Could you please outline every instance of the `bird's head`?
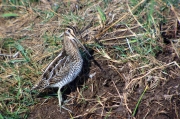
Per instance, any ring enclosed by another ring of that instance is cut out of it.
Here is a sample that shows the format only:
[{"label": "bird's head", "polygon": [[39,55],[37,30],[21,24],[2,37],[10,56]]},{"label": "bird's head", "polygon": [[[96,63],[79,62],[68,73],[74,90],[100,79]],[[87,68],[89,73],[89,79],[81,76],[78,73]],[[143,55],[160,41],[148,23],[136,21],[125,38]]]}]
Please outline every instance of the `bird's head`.
[{"label": "bird's head", "polygon": [[65,39],[63,40],[71,40],[69,41],[74,42],[72,43],[76,45],[76,46],[80,45],[86,52],[89,56],[91,56],[84,46],[83,45],[78,39],[75,34],[77,34],[76,31],[77,30],[73,27],[67,27],[65,30]]}]

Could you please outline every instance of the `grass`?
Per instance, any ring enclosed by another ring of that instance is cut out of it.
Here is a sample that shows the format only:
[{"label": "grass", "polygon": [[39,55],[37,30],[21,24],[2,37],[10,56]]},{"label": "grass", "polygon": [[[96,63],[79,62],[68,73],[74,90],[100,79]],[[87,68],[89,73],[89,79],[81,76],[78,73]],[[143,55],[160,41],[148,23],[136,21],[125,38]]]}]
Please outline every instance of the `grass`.
[{"label": "grass", "polygon": [[[161,31],[159,28],[159,22],[167,23],[170,17],[171,16],[166,16],[167,12],[163,13],[165,11],[169,11],[172,9],[168,5],[176,6],[177,1],[169,2],[170,1],[152,0],[131,0],[127,3],[122,1],[123,4],[113,2],[107,0],[99,1],[96,3],[90,1],[83,3],[75,3],[71,4],[67,2],[63,4],[59,3],[54,4],[52,7],[44,6],[44,4],[37,0],[24,1],[12,0],[7,2],[3,1],[3,7],[0,13],[1,18],[6,20],[4,24],[12,27],[9,27],[3,31],[3,38],[0,33],[0,42],[2,58],[0,55],[0,81],[1,85],[0,90],[0,119],[11,119],[28,118],[30,107],[40,103],[30,93],[30,89],[40,76],[47,65],[56,55],[62,48],[63,32],[64,25],[76,25],[80,30],[85,29],[81,34],[87,47],[92,49],[95,51],[94,56],[96,60],[105,60],[111,64],[112,62],[118,65],[127,63],[128,62],[136,62],[134,67],[131,79],[146,76],[147,72],[155,67],[154,65],[160,66],[155,59],[157,54],[163,50],[163,44],[161,37]],[[134,82],[126,80],[130,90],[129,92],[133,92],[133,88],[139,79]],[[83,95],[83,91],[88,90],[90,87],[84,84],[80,92],[81,98],[86,101],[85,97]],[[112,108],[106,113],[104,118],[110,117],[113,112]],[[100,98],[98,97],[95,102],[101,102]],[[12,56],[18,52],[18,56]],[[97,110],[95,106],[92,110]],[[70,117],[73,118],[72,114]],[[136,108],[133,115],[136,111]]]},{"label": "grass", "polygon": [[147,85],[139,99],[133,112],[132,117],[134,117],[137,111],[138,107],[139,106],[143,96],[144,96],[145,92],[147,91],[149,87]]}]

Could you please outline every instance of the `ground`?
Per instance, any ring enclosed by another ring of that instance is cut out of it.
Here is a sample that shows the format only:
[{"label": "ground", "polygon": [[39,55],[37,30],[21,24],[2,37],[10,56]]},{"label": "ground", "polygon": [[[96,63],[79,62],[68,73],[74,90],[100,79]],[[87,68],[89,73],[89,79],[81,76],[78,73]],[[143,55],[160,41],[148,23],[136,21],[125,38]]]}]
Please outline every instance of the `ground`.
[{"label": "ground", "polygon": [[[66,119],[70,118],[75,119],[125,119],[129,118],[140,119],[144,118],[149,119],[180,119],[180,61],[179,57],[180,51],[179,45],[180,32],[179,9],[175,3],[167,3],[160,0],[147,2],[135,0],[123,0],[119,2],[115,0],[111,1],[64,1],[42,0],[40,1],[31,1],[28,3],[20,1],[2,2],[2,6],[0,6],[0,31],[0,82],[2,85],[0,87],[0,119],[17,119],[21,118],[34,119]],[[84,61],[82,71],[74,81],[60,89],[63,93],[63,104],[69,111],[63,109],[58,106],[57,89],[53,88],[45,89],[40,92],[36,90],[31,90],[36,81],[40,79],[43,72],[48,65],[62,49],[63,32],[66,26],[73,26],[77,28],[77,36],[85,46],[92,56],[90,57],[83,49],[79,48]],[[8,14],[11,12],[17,14]]]},{"label": "ground", "polygon": [[[31,119],[37,118],[56,119],[57,117],[61,117],[61,119],[66,119],[71,117],[81,119],[93,119],[98,118],[96,119],[102,118],[115,119],[119,118],[126,119],[132,116],[129,114],[123,99],[122,97],[126,94],[125,86],[125,82],[121,76],[129,72],[130,67],[129,69],[128,64],[121,65],[127,70],[115,69],[110,65],[114,64],[109,64],[105,61],[98,61],[99,65],[104,69],[102,70],[97,66],[93,62],[90,68],[90,72],[88,73],[84,72],[73,82],[67,87],[70,92],[64,92],[64,95],[67,95],[66,100],[68,100],[71,98],[75,98],[64,105],[73,112],[69,112],[65,110],[60,111],[60,109],[58,106],[58,100],[55,96],[47,99],[40,97],[41,103],[31,107],[30,113],[28,118]],[[139,105],[136,117],[137,119],[141,119],[143,116],[147,119],[168,119],[177,118],[180,114],[180,99],[179,95],[180,89],[178,82],[180,78],[177,74],[171,74],[170,72],[176,70],[180,71],[173,66],[167,70],[171,75],[166,75],[167,81],[160,81],[161,83],[153,91],[149,91],[144,95],[143,99]],[[141,87],[137,86],[135,91],[128,97],[127,102],[129,109],[133,110],[141,94],[145,87]],[[163,59],[166,55],[171,56],[172,52],[167,50],[164,52],[158,54],[157,59]],[[91,78],[86,79],[81,77],[87,77],[83,75],[92,75],[96,74]],[[80,87],[73,87],[74,83],[75,84]],[[170,60],[170,57],[165,60]],[[178,58],[175,59],[179,62]],[[164,80],[163,78],[159,80]]]}]

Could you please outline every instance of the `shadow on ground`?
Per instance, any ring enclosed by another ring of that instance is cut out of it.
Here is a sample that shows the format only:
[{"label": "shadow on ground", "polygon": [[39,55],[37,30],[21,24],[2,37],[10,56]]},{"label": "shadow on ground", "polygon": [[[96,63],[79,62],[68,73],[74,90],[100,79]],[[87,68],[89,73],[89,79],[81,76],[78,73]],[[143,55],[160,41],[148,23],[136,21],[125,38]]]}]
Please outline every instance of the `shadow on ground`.
[{"label": "shadow on ground", "polygon": [[[103,69],[104,71],[100,70],[100,68],[91,61],[93,60],[86,60],[82,72],[78,78],[62,90],[65,90],[63,97],[67,100],[72,99],[64,106],[72,111],[72,113],[62,109],[61,113],[58,104],[58,99],[55,97],[51,97],[47,99],[43,98],[44,97],[39,98],[39,103],[34,106],[30,107],[30,111],[28,119],[58,119],[66,119],[71,117],[81,119],[99,119],[103,118],[114,119],[122,119],[131,118],[131,114],[127,107],[131,110],[134,110],[136,104],[141,94],[140,87],[136,87],[136,90],[127,97],[127,105],[125,105],[124,99],[123,95],[127,92],[124,89],[125,85],[125,81],[122,77],[122,75],[129,72],[129,70],[126,63],[120,65],[125,67],[123,71],[119,69],[113,69],[113,63],[101,60],[97,61]],[[139,106],[135,116],[138,119],[142,119],[142,117],[146,117],[146,119],[160,119],[158,118],[167,119],[172,119],[179,118],[178,115],[180,115],[180,97],[179,95],[180,91],[180,87],[178,83],[180,79],[180,77],[177,73],[176,75],[172,74],[176,69],[175,66],[167,69],[168,74],[166,78],[170,80],[164,81],[160,81],[160,84],[153,90],[147,91],[144,96]],[[157,59],[167,62],[172,61],[172,53],[165,47],[164,51],[157,54]],[[173,60],[179,62],[178,58],[174,57]],[[169,56],[169,60],[167,59]]]}]

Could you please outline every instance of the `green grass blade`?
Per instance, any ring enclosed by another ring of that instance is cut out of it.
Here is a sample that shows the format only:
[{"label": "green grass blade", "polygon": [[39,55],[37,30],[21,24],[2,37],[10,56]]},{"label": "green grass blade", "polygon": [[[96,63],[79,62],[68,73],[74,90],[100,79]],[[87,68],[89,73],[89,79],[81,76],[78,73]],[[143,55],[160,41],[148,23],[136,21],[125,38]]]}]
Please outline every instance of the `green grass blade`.
[{"label": "green grass blade", "polygon": [[15,13],[5,13],[0,16],[6,18],[11,17],[18,17],[19,15]]},{"label": "green grass blade", "polygon": [[30,59],[27,55],[27,53],[23,47],[20,43],[16,42],[15,45],[16,49],[20,51],[28,63],[30,60]]},{"label": "green grass blade", "polygon": [[142,99],[142,98],[147,90],[148,88],[148,86],[146,86],[146,88],[144,90],[137,103],[132,115],[134,117],[137,111],[137,109]]},{"label": "green grass blade", "polygon": [[0,113],[0,119],[4,119],[2,115]]},{"label": "green grass blade", "polygon": [[99,7],[97,7],[98,12],[102,21],[103,21],[104,24],[106,20],[105,12],[104,14],[103,10]]}]

